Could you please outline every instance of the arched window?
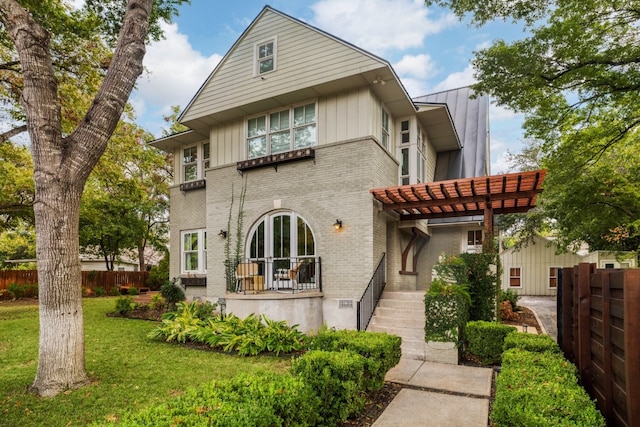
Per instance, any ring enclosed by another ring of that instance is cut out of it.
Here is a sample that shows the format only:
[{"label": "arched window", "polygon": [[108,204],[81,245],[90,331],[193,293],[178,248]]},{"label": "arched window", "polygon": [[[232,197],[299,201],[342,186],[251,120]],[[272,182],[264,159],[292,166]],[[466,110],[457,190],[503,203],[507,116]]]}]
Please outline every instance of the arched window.
[{"label": "arched window", "polygon": [[266,274],[268,284],[271,279],[275,280],[286,271],[295,270],[296,282],[305,283],[314,283],[316,279],[316,249],[314,233],[307,222],[295,212],[285,211],[279,211],[267,214],[256,223],[250,231],[246,249],[246,257],[260,265],[260,274]]},{"label": "arched window", "polygon": [[306,221],[294,212],[287,212],[279,211],[265,216],[253,226],[248,242],[247,257],[251,259],[259,259],[270,258],[277,259],[294,258],[315,257],[316,253],[314,234]]}]

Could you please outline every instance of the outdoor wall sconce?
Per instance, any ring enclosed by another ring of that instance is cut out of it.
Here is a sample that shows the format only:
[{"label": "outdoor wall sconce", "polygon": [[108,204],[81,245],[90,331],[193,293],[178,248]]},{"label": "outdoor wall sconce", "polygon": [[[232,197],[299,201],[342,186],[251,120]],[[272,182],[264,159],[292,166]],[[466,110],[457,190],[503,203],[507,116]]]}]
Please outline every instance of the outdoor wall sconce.
[{"label": "outdoor wall sconce", "polygon": [[342,225],[342,221],[340,219],[336,219],[336,221],[334,225],[334,228],[337,230],[341,229],[343,224]]},{"label": "outdoor wall sconce", "polygon": [[227,237],[227,231],[225,230],[220,230],[219,234],[218,232],[218,236],[219,236],[224,239]]}]

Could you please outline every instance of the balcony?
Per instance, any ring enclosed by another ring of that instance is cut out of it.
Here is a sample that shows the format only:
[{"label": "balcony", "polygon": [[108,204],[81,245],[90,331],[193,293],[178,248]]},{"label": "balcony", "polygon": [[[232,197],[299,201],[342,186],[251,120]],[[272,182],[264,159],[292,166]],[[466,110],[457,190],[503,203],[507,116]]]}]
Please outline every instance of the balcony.
[{"label": "balcony", "polygon": [[272,258],[243,259],[237,263],[227,263],[227,292],[238,293],[254,293],[271,292],[294,293],[309,291],[321,291],[321,257],[306,257]]}]

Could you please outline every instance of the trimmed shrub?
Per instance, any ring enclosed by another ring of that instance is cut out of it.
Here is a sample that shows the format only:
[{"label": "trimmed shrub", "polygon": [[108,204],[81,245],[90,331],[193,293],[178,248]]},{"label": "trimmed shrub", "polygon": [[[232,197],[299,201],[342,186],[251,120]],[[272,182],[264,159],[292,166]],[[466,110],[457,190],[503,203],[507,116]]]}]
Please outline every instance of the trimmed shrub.
[{"label": "trimmed shrub", "polygon": [[318,399],[313,392],[301,379],[288,374],[278,374],[267,370],[251,374],[242,374],[231,380],[213,382],[198,389],[192,389],[165,404],[125,416],[117,425],[130,427],[137,426],[181,425],[200,426],[231,426],[235,427],[254,426],[309,426],[316,425]]},{"label": "trimmed shrub", "polygon": [[605,427],[605,421],[586,392],[578,383],[576,367],[560,354],[546,351],[541,353],[527,351],[517,348],[513,348],[503,353],[502,369],[496,380],[496,397],[490,416],[492,423],[495,427],[527,427],[531,426],[550,427],[576,426],[587,427]]},{"label": "trimmed shrub", "polygon": [[558,345],[549,335],[538,335],[526,333],[517,332],[506,335],[504,342],[504,351],[514,348],[535,352],[544,352],[561,353],[560,347]]},{"label": "trimmed shrub", "polygon": [[465,335],[465,326],[468,320],[468,311],[471,300],[465,286],[447,283],[444,279],[436,279],[431,284],[428,291],[425,296],[425,314],[426,318],[425,327],[425,337],[426,341],[446,342],[453,342],[457,344]]},{"label": "trimmed shrub", "polygon": [[468,277],[468,289],[471,299],[471,304],[469,308],[469,320],[474,321],[480,320],[489,321],[493,321],[496,317],[496,301],[498,290],[498,278],[496,274],[491,271],[490,266],[498,263],[497,255],[487,254],[463,253],[459,255],[467,267]]},{"label": "trimmed shrub", "polygon": [[383,385],[386,373],[399,362],[401,355],[401,337],[384,333],[379,333],[351,330],[343,330],[335,331],[325,328],[312,338],[309,346],[310,350],[336,351],[349,350],[359,354],[365,358],[366,367],[364,375],[364,386],[367,391],[379,390]]},{"label": "trimmed shrub", "polygon": [[162,296],[165,300],[170,309],[175,309],[177,303],[185,300],[185,295],[181,288],[171,281],[166,281],[161,287],[160,291]]},{"label": "trimmed shrub", "polygon": [[22,284],[12,283],[8,285],[7,290],[12,299],[29,298],[38,298],[38,284]]},{"label": "trimmed shrub", "polygon": [[133,310],[134,306],[134,304],[132,298],[128,296],[121,296],[116,300],[116,304],[115,308],[117,313],[123,315]]},{"label": "trimmed shrub", "polygon": [[364,408],[366,401],[366,395],[362,381],[363,373],[366,363],[365,358],[356,353],[349,351],[331,352],[319,350],[312,350],[292,362],[291,373],[298,375],[316,394],[320,400],[320,404],[318,408],[319,425],[328,426],[340,424],[350,417],[360,413]]},{"label": "trimmed shrub", "polygon": [[119,296],[120,294],[120,292],[117,286],[114,286],[110,289],[109,294],[109,295],[114,296]]},{"label": "trimmed shrub", "polygon": [[483,365],[500,363],[504,345],[505,337],[517,330],[515,327],[494,322],[478,321],[468,322],[466,326],[468,345],[467,351],[476,356]]},{"label": "trimmed shrub", "polygon": [[96,287],[94,291],[96,297],[101,297],[106,296],[107,292],[106,291],[103,287]]},{"label": "trimmed shrub", "polygon": [[127,289],[127,294],[132,296],[139,295],[140,293],[139,289],[135,287],[131,287]]}]

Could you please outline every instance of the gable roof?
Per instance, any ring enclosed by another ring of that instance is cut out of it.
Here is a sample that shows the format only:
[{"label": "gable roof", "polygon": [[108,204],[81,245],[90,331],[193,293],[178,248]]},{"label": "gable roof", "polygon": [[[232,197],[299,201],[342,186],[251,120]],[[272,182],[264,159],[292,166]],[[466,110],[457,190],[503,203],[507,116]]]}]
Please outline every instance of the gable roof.
[{"label": "gable roof", "polygon": [[[204,130],[220,122],[262,112],[355,87],[369,85],[394,116],[414,115],[416,108],[389,63],[383,59],[319,29],[265,5],[259,14],[238,39],[209,76],[177,120],[195,131]],[[254,73],[254,49],[255,45],[271,38],[276,41],[277,62],[276,71],[259,76]],[[373,85],[374,81],[383,83]]]}]

